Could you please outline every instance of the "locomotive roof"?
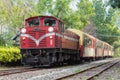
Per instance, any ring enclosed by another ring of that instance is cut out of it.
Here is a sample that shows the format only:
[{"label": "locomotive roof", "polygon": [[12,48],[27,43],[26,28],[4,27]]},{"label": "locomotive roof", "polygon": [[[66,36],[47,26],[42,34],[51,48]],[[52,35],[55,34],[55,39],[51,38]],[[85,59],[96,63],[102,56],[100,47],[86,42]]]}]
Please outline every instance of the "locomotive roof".
[{"label": "locomotive roof", "polygon": [[34,16],[32,17],[27,18],[24,20],[28,21],[27,20],[40,17],[41,19],[41,17],[44,18],[53,18],[57,20],[59,20],[64,23],[63,21],[53,16]]}]

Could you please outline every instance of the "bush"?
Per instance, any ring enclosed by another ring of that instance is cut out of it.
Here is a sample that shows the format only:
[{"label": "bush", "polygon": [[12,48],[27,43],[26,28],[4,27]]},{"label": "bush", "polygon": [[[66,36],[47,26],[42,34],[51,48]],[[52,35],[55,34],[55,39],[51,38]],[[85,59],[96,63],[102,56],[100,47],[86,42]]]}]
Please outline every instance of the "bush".
[{"label": "bush", "polygon": [[114,57],[120,57],[120,48],[116,48],[118,49],[115,49]]},{"label": "bush", "polygon": [[0,47],[0,62],[4,63],[11,62],[16,62],[16,61],[21,59],[21,56],[19,48],[15,47]]}]

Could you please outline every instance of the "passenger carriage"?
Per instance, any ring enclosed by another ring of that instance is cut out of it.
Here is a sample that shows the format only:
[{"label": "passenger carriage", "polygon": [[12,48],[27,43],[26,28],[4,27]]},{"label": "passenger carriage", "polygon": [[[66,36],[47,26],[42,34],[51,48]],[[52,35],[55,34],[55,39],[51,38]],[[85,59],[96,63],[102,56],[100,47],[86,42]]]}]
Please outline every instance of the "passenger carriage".
[{"label": "passenger carriage", "polygon": [[83,32],[79,30],[75,29],[68,29],[71,31],[75,33],[80,36],[79,42],[80,44],[79,43],[80,51],[80,55],[81,59],[95,59],[95,46],[96,48],[95,43],[95,38],[94,37]]},{"label": "passenger carriage", "polygon": [[91,57],[94,61],[95,57],[95,47],[96,49],[95,43],[96,39],[92,36],[85,33],[84,34],[84,40],[83,41],[84,45],[83,43],[84,47],[83,57],[86,58],[90,59]]},{"label": "passenger carriage", "polygon": [[114,49],[112,45],[111,53],[111,57],[115,56],[114,55]]},{"label": "passenger carriage", "polygon": [[96,39],[96,58],[98,59],[102,59],[104,55],[103,52],[104,54],[104,45],[103,41],[102,41],[98,39]]},{"label": "passenger carriage", "polygon": [[112,57],[113,55],[113,48],[110,44],[109,47],[109,56],[107,57]]},{"label": "passenger carriage", "polygon": [[104,42],[104,58],[107,58],[109,54],[109,47],[108,43]]}]

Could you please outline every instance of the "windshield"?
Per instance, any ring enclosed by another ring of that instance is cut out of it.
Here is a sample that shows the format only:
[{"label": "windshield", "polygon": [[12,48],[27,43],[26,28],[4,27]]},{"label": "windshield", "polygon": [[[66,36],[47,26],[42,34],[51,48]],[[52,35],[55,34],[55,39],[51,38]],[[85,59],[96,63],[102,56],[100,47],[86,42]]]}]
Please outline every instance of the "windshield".
[{"label": "windshield", "polygon": [[28,21],[28,26],[30,27],[35,26],[39,26],[39,19],[33,19]]},{"label": "windshield", "polygon": [[56,20],[47,18],[44,20],[44,26],[56,26]]}]

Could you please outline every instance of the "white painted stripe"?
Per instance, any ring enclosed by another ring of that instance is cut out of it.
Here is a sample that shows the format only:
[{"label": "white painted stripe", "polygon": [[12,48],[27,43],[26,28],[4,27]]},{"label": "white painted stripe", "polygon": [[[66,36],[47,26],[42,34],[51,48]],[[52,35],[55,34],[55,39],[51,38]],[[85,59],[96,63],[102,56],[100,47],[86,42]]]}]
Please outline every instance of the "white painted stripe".
[{"label": "white painted stripe", "polygon": [[28,34],[21,34],[21,36],[27,37],[34,41],[36,44],[38,46],[40,42],[41,41],[45,38],[49,36],[55,35],[66,39],[78,42],[78,40],[77,39],[66,36],[60,35],[62,34],[54,33],[48,33],[43,35],[37,40],[38,39],[36,39],[32,36]]},{"label": "white painted stripe", "polygon": [[55,34],[55,35],[66,39],[78,42],[78,40],[74,38],[70,37],[64,35],[64,36],[60,34],[56,33]]},{"label": "white painted stripe", "polygon": [[21,34],[21,36],[24,36],[29,38],[35,42],[37,46],[39,45],[40,41],[41,41],[45,38],[52,35],[55,35],[55,33],[50,33],[46,34],[40,37],[38,40],[36,39],[32,36],[28,34]]}]

